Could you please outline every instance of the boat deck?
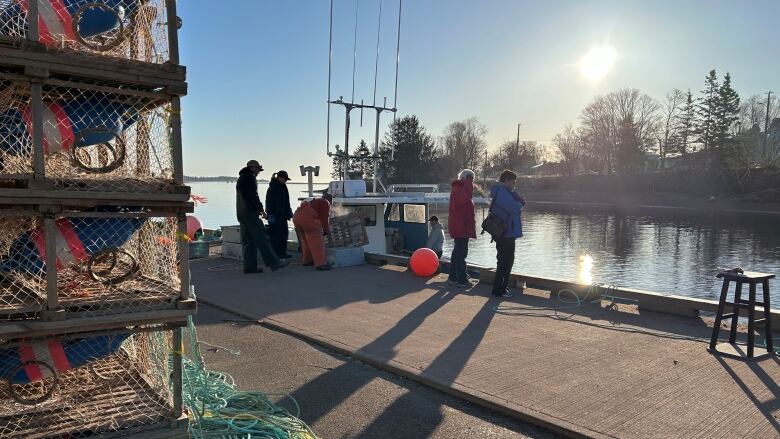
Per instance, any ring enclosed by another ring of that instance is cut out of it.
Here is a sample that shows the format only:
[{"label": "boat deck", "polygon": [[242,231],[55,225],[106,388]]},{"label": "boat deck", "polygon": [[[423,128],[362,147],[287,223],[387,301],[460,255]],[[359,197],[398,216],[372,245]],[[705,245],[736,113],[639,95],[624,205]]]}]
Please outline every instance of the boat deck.
[{"label": "boat deck", "polygon": [[[565,305],[541,291],[527,290],[525,295],[502,301],[489,298],[489,286],[478,285],[467,292],[447,286],[444,275],[425,280],[414,276],[401,267],[368,265],[321,272],[297,264],[273,273],[242,275],[238,262],[213,258],[192,261],[192,278],[198,299],[351,354],[361,359],[474,402],[572,436],[638,438],[780,437],[780,360],[776,355],[749,362],[709,354],[706,343],[712,331],[706,319],[676,316],[639,310],[629,305],[588,304],[574,309],[552,309]],[[358,379],[333,398],[345,398],[368,384]],[[316,379],[294,393],[303,395],[319,386]],[[300,402],[305,417],[306,400]]]}]

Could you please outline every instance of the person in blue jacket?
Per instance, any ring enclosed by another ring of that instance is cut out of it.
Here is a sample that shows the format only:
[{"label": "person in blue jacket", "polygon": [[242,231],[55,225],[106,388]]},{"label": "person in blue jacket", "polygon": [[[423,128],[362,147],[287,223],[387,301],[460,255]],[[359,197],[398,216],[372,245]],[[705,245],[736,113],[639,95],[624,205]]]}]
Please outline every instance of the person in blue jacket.
[{"label": "person in blue jacket", "polygon": [[499,181],[492,186],[490,195],[493,201],[490,212],[496,214],[507,226],[506,231],[502,237],[495,239],[497,254],[496,276],[492,289],[492,296],[510,298],[514,295],[508,287],[510,273],[514,262],[515,250],[515,240],[523,236],[521,218],[521,211],[525,203],[525,199],[514,191],[517,178],[517,174],[510,170],[505,170],[500,174]]}]

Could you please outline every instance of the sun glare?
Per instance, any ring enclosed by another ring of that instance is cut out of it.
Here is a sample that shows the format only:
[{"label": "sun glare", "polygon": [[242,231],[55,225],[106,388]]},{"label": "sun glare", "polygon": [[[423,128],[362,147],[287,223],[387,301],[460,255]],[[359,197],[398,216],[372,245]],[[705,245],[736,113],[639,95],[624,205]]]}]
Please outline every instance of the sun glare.
[{"label": "sun glare", "polygon": [[588,80],[595,81],[603,79],[612,68],[616,58],[616,50],[611,46],[601,46],[590,49],[580,60],[579,65],[581,74]]},{"label": "sun glare", "polygon": [[594,260],[589,254],[585,254],[580,256],[580,270],[578,274],[578,279],[582,282],[590,284],[593,281],[591,272],[593,265]]}]

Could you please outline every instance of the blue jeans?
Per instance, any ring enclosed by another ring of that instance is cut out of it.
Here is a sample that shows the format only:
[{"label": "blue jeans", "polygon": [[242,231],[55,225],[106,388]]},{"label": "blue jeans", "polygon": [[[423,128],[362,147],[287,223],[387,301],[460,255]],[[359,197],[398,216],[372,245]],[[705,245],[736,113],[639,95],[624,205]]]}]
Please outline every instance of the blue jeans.
[{"label": "blue jeans", "polygon": [[449,280],[464,284],[467,283],[467,275],[466,260],[468,253],[469,238],[454,238],[454,247],[451,256],[451,263],[449,275]]}]

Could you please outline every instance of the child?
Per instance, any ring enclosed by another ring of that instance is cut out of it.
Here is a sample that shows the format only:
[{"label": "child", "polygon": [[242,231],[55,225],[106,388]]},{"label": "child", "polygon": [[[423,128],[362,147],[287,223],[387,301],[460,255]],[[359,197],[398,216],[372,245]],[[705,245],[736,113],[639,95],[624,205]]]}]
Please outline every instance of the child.
[{"label": "child", "polygon": [[432,216],[429,220],[431,227],[430,233],[427,240],[425,247],[430,249],[434,251],[439,259],[442,257],[443,246],[444,238],[443,226],[440,224],[437,216]]}]

